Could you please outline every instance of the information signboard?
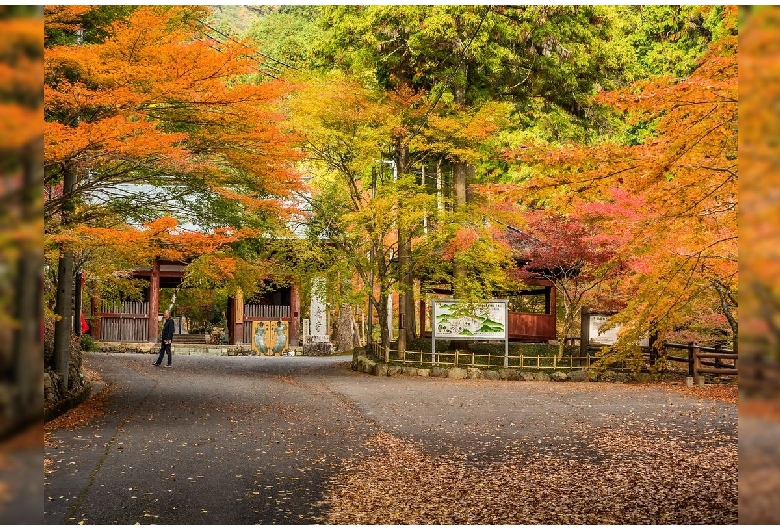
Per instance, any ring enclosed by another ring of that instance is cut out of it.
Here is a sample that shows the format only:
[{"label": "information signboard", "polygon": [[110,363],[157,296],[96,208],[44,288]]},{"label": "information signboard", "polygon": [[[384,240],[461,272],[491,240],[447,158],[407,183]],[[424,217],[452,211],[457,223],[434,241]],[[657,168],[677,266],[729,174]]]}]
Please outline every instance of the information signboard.
[{"label": "information signboard", "polygon": [[[607,322],[612,314],[599,314],[589,313],[589,318],[588,343],[600,345],[612,345],[616,343],[620,332],[622,328],[619,325],[607,330],[599,331],[601,327]],[[646,335],[639,340],[639,347],[649,347],[649,335],[645,334]]]},{"label": "information signboard", "polygon": [[505,351],[504,366],[508,367],[508,300],[492,300],[476,303],[459,300],[433,300],[432,309],[432,360],[436,363],[436,339],[474,340],[503,340],[505,344]]},{"label": "information signboard", "polygon": [[470,303],[454,300],[434,300],[433,307],[433,326],[435,337],[443,339],[498,340],[506,340],[508,331],[507,320],[507,302],[503,300],[480,303]]}]

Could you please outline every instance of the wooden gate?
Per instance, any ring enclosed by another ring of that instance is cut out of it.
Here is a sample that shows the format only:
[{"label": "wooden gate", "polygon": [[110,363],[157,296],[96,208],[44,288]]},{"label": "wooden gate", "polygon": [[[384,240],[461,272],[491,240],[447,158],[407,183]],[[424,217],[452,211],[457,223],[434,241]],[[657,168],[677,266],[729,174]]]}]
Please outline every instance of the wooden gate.
[{"label": "wooden gate", "polygon": [[130,301],[116,302],[103,301],[102,306],[101,317],[100,340],[106,342],[150,342],[155,341],[156,337],[149,339],[149,302],[134,302]]}]

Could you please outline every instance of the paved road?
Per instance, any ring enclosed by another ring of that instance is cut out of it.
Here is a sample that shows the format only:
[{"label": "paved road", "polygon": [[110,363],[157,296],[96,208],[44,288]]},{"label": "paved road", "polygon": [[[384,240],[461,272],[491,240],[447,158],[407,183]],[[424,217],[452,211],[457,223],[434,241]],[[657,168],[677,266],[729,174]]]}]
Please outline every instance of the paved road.
[{"label": "paved road", "polygon": [[469,461],[485,462],[513,454],[563,450],[597,459],[582,429],[672,433],[694,440],[715,434],[724,439],[736,439],[737,407],[654,388],[614,384],[487,381],[462,381],[408,377],[379,378],[349,371],[349,357],[186,357],[174,358],[174,368],[151,367],[152,355],[92,353],[86,362],[109,384],[107,412],[81,426],[53,431],[44,455],[54,462],[45,480],[45,523],[125,524],[144,523],[173,524],[289,524],[321,522],[327,508],[320,501],[348,461],[359,461],[375,449],[365,443],[381,431],[415,444],[431,455],[460,454]]}]

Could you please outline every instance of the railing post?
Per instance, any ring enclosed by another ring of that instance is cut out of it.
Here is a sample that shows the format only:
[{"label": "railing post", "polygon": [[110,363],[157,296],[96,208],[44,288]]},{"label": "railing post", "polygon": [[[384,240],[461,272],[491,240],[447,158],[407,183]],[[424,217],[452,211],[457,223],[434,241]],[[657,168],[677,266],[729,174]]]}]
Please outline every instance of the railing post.
[{"label": "railing post", "polygon": [[692,343],[691,351],[691,355],[693,360],[693,371],[694,385],[703,386],[704,381],[702,375],[698,372],[701,368],[701,361],[699,356],[700,352],[700,348],[698,344]]},{"label": "railing post", "polygon": [[691,341],[688,345],[688,377],[694,377],[694,359],[693,350],[695,343]]},{"label": "railing post", "polygon": [[590,324],[590,316],[588,306],[583,306],[581,309],[581,319],[580,342],[580,357],[587,357],[588,355],[589,336]]}]

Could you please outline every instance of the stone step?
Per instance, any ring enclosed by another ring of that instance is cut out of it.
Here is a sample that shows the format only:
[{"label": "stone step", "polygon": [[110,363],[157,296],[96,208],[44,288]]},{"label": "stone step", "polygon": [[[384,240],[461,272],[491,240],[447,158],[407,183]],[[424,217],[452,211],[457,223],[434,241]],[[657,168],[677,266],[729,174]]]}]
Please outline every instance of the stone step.
[{"label": "stone step", "polygon": [[209,344],[212,336],[205,334],[175,334],[173,338],[173,343],[186,344]]}]

